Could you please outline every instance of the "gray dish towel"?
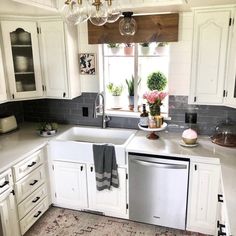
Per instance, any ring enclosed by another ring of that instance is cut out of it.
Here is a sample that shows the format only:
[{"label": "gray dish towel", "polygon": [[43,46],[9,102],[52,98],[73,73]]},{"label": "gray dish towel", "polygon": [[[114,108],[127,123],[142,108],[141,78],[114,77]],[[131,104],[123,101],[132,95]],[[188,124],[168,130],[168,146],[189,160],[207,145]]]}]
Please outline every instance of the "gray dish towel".
[{"label": "gray dish towel", "polygon": [[97,190],[100,191],[105,189],[109,189],[110,191],[111,186],[118,188],[119,187],[118,174],[117,167],[115,150],[114,146],[108,145],[107,144],[103,145],[99,145],[93,144],[93,153],[95,169],[96,177],[96,182]]}]

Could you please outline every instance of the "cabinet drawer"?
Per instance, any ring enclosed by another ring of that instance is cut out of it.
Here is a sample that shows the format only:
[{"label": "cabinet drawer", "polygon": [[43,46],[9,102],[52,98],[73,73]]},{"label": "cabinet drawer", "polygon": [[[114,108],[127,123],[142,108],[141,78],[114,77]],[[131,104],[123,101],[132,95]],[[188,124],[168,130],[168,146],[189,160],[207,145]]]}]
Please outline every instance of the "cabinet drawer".
[{"label": "cabinet drawer", "polygon": [[20,226],[22,236],[43,214],[48,208],[49,206],[48,198],[46,197],[40,204],[31,211],[20,221]]},{"label": "cabinet drawer", "polygon": [[43,163],[43,149],[40,150],[34,153],[25,159],[14,166],[13,167],[14,178],[15,182],[22,178],[26,175],[28,174],[39,166]]},{"label": "cabinet drawer", "polygon": [[20,220],[21,219],[36,206],[46,197],[47,193],[47,188],[46,184],[44,184],[41,186],[28,197],[21,203],[18,206],[18,210]]},{"label": "cabinet drawer", "polygon": [[39,187],[45,180],[45,172],[44,165],[43,165],[39,167],[30,174],[19,181],[15,184],[16,195],[17,203],[19,203],[23,200]]},{"label": "cabinet drawer", "polygon": [[8,169],[8,170],[0,174],[0,194],[7,190],[9,187],[13,185],[13,181],[11,169]]}]

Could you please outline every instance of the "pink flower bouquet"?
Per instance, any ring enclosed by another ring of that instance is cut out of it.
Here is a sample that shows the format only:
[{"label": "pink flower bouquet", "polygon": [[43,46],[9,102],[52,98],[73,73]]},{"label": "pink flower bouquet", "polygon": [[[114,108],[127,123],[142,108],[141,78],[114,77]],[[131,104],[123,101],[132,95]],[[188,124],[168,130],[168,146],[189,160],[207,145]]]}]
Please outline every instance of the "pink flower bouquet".
[{"label": "pink flower bouquet", "polygon": [[160,115],[160,106],[162,105],[162,101],[167,95],[167,93],[165,92],[159,92],[158,90],[155,90],[147,92],[143,95],[143,98],[147,100],[149,107],[151,116]]},{"label": "pink flower bouquet", "polygon": [[153,104],[162,105],[162,100],[164,100],[164,98],[169,94],[165,92],[160,91],[162,92],[157,91],[159,90],[154,90],[152,91],[151,91],[144,93],[143,98],[146,99],[150,106],[150,104]]}]

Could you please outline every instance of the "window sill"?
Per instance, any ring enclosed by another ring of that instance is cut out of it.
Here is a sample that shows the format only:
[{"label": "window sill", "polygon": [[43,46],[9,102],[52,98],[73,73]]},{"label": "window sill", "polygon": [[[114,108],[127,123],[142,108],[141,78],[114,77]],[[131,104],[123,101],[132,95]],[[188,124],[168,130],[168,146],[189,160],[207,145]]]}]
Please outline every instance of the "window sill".
[{"label": "window sill", "polygon": [[[140,112],[136,112],[124,111],[118,111],[106,110],[105,114],[106,112],[106,116],[107,115],[111,117],[117,117],[132,118],[139,118],[140,116]],[[162,115],[164,118],[164,120],[171,120],[171,116],[170,118],[167,114],[162,114]]]}]

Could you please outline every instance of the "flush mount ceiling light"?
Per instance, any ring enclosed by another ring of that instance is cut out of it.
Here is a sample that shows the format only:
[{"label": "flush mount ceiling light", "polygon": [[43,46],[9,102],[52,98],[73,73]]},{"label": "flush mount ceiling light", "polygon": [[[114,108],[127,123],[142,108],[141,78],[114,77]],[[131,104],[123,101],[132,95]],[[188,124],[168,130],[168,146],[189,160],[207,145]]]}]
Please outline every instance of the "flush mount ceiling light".
[{"label": "flush mount ceiling light", "polygon": [[106,22],[111,23],[112,23],[119,19],[121,12],[119,3],[116,2],[119,0],[93,0],[91,4],[89,0],[66,0],[66,1],[62,9],[62,14],[64,19],[67,23],[75,25],[84,22],[89,19],[91,23],[97,26],[101,26],[105,24]]},{"label": "flush mount ceiling light", "polygon": [[135,34],[137,30],[137,26],[136,22],[134,18],[132,18],[133,12],[122,12],[123,16],[124,16],[122,20],[120,20],[119,25],[119,30],[121,35],[126,35],[131,36]]}]

